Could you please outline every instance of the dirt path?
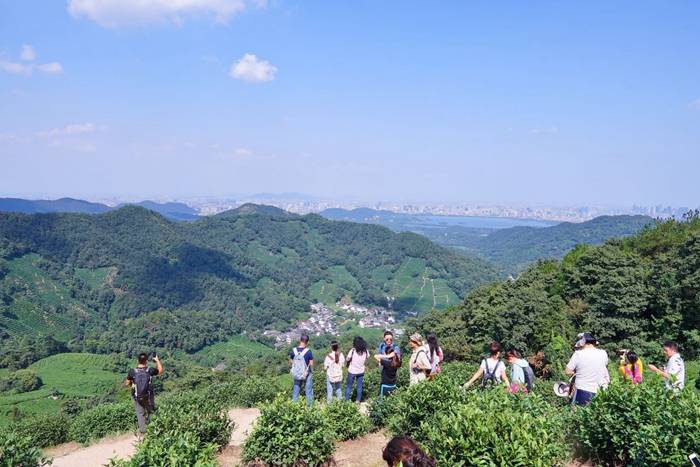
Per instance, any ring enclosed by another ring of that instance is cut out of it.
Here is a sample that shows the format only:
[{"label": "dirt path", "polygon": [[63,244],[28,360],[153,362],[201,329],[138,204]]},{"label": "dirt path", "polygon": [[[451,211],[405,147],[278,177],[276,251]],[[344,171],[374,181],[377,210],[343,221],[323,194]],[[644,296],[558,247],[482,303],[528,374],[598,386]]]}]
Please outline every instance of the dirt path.
[{"label": "dirt path", "polygon": [[339,444],[334,456],[336,462],[338,467],[379,467],[387,465],[382,460],[382,451],[389,440],[383,432],[376,432],[357,439],[344,442]]},{"label": "dirt path", "polygon": [[127,458],[133,455],[136,449],[136,437],[132,434],[126,434],[120,436],[105,438],[94,444],[87,447],[82,447],[76,443],[69,443],[46,450],[47,455],[54,456],[53,467],[71,467],[100,466],[106,464],[110,458],[117,456],[123,458]]}]

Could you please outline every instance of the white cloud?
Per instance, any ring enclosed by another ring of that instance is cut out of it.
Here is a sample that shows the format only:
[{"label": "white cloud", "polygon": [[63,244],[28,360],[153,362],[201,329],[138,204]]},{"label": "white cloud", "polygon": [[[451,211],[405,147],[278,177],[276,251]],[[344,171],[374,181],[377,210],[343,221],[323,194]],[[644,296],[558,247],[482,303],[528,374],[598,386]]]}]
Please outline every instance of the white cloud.
[{"label": "white cloud", "polygon": [[176,24],[182,24],[186,17],[209,17],[220,23],[226,23],[236,14],[246,9],[249,4],[262,8],[268,3],[264,0],[68,0],[68,11],[75,17],[84,16],[104,27],[116,28],[126,26],[168,22]]},{"label": "white cloud", "polygon": [[23,61],[34,61],[36,58],[36,53],[33,47],[29,45],[26,44],[22,46],[20,57]]},{"label": "white cloud", "polygon": [[63,68],[61,64],[57,62],[48,62],[50,63],[36,65],[36,69],[45,73],[50,74],[59,74],[63,72]]},{"label": "white cloud", "polygon": [[255,54],[246,53],[239,61],[231,65],[229,75],[234,78],[250,82],[268,82],[274,80],[278,68],[264,60],[259,60]]},{"label": "white cloud", "polygon": [[0,70],[5,71],[3,72],[14,74],[31,75],[33,70],[33,65],[27,65],[20,63],[5,61],[0,61]]},{"label": "white cloud", "polygon": [[690,103],[689,106],[692,109],[696,110],[700,110],[700,98],[698,98]]},{"label": "white cloud", "polygon": [[[23,75],[27,76],[32,75],[35,70],[49,74],[59,74],[63,72],[63,66],[58,62],[51,62],[43,64],[27,63],[23,63],[4,60],[0,60],[0,71],[3,71],[7,73]],[[27,62],[33,62],[36,58],[36,53],[33,47],[26,44],[22,46],[20,53],[20,60]]]},{"label": "white cloud", "polygon": [[78,135],[82,134],[91,133],[97,130],[97,126],[92,123],[81,123],[77,124],[70,124],[60,128],[56,128],[38,133],[39,136],[43,138],[55,138]]}]

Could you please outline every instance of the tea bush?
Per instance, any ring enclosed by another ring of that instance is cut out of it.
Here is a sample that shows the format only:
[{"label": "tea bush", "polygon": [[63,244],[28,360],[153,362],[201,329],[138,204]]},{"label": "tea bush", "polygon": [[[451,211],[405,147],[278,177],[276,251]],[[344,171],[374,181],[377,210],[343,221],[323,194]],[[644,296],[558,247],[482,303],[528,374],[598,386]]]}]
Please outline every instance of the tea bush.
[{"label": "tea bush", "polygon": [[420,427],[413,428],[412,435],[419,440],[440,465],[461,466],[479,465],[494,466],[498,465],[548,467],[556,464],[568,454],[570,450],[566,443],[566,417],[555,410],[537,395],[513,396],[502,390],[494,389],[486,391],[471,391],[467,400],[440,411],[421,422]]},{"label": "tea bush", "polygon": [[220,401],[212,400],[205,394],[194,392],[188,392],[180,395],[170,396],[162,402],[147,429],[147,438],[153,438],[164,439],[173,436],[178,433],[191,432],[197,434],[202,443],[212,443],[218,447],[228,443],[232,429],[232,424]]},{"label": "tea bush", "polygon": [[421,423],[439,412],[444,411],[457,404],[466,400],[467,392],[457,385],[448,377],[441,375],[434,380],[424,382],[411,386],[404,391],[391,397],[396,399],[395,411],[389,419],[387,426],[394,435],[410,435],[419,427]]},{"label": "tea bush", "polygon": [[205,392],[210,397],[219,401],[229,407],[253,407],[265,403],[271,402],[279,394],[286,391],[276,378],[259,377],[253,376],[254,377],[235,379],[234,381],[211,386]]},{"label": "tea bush", "polygon": [[261,408],[261,414],[255,424],[252,432],[244,444],[242,455],[244,462],[251,463],[259,462],[269,466],[289,466],[296,465],[312,467],[321,465],[329,459],[335,450],[335,442],[333,428],[326,418],[321,416],[319,409],[309,407],[303,402],[294,403],[286,398],[278,398],[272,403]]},{"label": "tea bush", "polygon": [[223,407],[222,402],[212,399],[206,393],[188,392],[183,394],[166,397],[147,429],[145,440],[138,448],[134,456],[128,461],[114,459],[110,465],[114,467],[175,467],[189,465],[200,467],[216,467],[215,453],[229,441],[233,425]]},{"label": "tea bush", "polygon": [[359,437],[369,432],[371,427],[368,418],[361,413],[357,404],[349,401],[335,401],[325,406],[322,410],[322,415],[328,422],[333,431],[337,440],[343,441]]},{"label": "tea bush", "polygon": [[85,444],[94,439],[99,439],[109,434],[136,430],[136,425],[137,427],[133,401],[116,403],[103,404],[81,412],[71,423],[69,432],[70,438],[78,442]]},{"label": "tea bush", "polygon": [[0,432],[0,466],[5,467],[40,467],[50,465],[50,459],[43,457],[39,448],[35,446],[34,441],[30,438],[9,430]]},{"label": "tea bush", "polygon": [[700,448],[700,396],[688,388],[679,395],[667,390],[660,384],[647,383],[640,385],[620,384],[611,385],[595,397],[590,405],[577,411],[575,436],[584,452],[594,460],[604,465],[626,464],[667,466],[686,465],[688,453]]},{"label": "tea bush", "polygon": [[390,417],[396,413],[398,401],[402,392],[398,390],[388,396],[373,398],[369,404],[369,410],[368,417],[373,429],[377,430],[386,426]]},{"label": "tea bush", "polygon": [[45,414],[26,418],[12,425],[10,429],[22,437],[28,438],[34,446],[41,448],[56,445],[69,441],[69,432],[70,420],[67,416],[60,414]]},{"label": "tea bush", "polygon": [[217,446],[212,443],[201,443],[196,433],[188,431],[183,433],[178,433],[166,438],[146,438],[132,458],[128,460],[116,459],[111,459],[107,467],[178,467],[183,466],[206,467],[215,467],[219,465],[215,457]]}]

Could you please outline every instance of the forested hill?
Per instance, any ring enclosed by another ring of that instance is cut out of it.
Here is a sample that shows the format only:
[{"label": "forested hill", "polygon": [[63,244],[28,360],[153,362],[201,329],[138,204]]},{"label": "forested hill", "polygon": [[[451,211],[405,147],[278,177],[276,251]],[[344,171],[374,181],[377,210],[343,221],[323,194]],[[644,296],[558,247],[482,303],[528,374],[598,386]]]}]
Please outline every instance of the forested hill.
[{"label": "forested hill", "polygon": [[445,307],[460,301],[470,288],[496,278],[494,269],[482,260],[462,257],[412,233],[398,234],[379,226],[330,221],[316,215],[298,216],[271,208],[250,205],[191,223],[173,223],[156,213],[134,205],[97,215],[71,214],[22,214],[0,213],[0,332],[4,336],[49,334],[77,349],[92,351],[133,351],[137,344],[194,351],[207,344],[243,331],[255,333],[269,326],[283,327],[316,301],[332,302],[347,294],[359,303],[386,305],[388,296],[398,312],[416,312]]},{"label": "forested hill", "polygon": [[530,267],[516,279],[494,283],[471,292],[461,306],[445,312],[433,312],[423,317],[416,325],[421,330],[432,330],[442,337],[442,343],[448,355],[478,359],[487,343],[494,339],[531,355],[543,349],[551,362],[566,360],[576,332],[591,332],[610,352],[622,348],[635,349],[640,355],[661,362],[660,342],[666,339],[678,340],[683,347],[684,358],[699,355],[700,343],[700,219],[696,213],[683,221],[667,220],[646,228],[638,234],[624,239],[611,240],[600,246],[581,245],[572,250],[560,261],[542,261]]},{"label": "forested hill", "polygon": [[608,239],[633,235],[655,221],[651,218],[646,216],[617,215],[619,216],[601,216],[586,222],[574,223],[565,222],[554,226],[541,228],[520,226],[495,231],[486,236],[467,238],[462,245],[468,251],[479,254],[511,273],[516,273],[538,259],[555,258],[559,259],[575,246],[582,243],[594,245],[603,243]]}]

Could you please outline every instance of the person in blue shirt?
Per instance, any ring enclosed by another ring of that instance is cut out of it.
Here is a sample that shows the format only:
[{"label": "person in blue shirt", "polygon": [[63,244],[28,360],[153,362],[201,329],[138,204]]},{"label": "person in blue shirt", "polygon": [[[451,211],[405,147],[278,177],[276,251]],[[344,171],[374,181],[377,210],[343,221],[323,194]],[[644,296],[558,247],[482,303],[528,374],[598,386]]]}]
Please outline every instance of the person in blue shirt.
[{"label": "person in blue shirt", "polygon": [[305,388],[305,394],[308,406],[313,405],[313,394],[312,371],[314,363],[312,352],[308,346],[309,336],[304,334],[300,338],[299,345],[290,351],[289,356],[293,381],[293,401],[297,401],[301,390],[302,384]]},{"label": "person in blue shirt", "polygon": [[382,358],[392,358],[391,352],[386,352],[386,347],[391,347],[395,351],[398,358],[401,359],[401,352],[400,348],[398,344],[394,343],[394,336],[392,332],[386,329],[383,336],[383,340],[380,344],[378,348],[378,355],[382,356]]}]

